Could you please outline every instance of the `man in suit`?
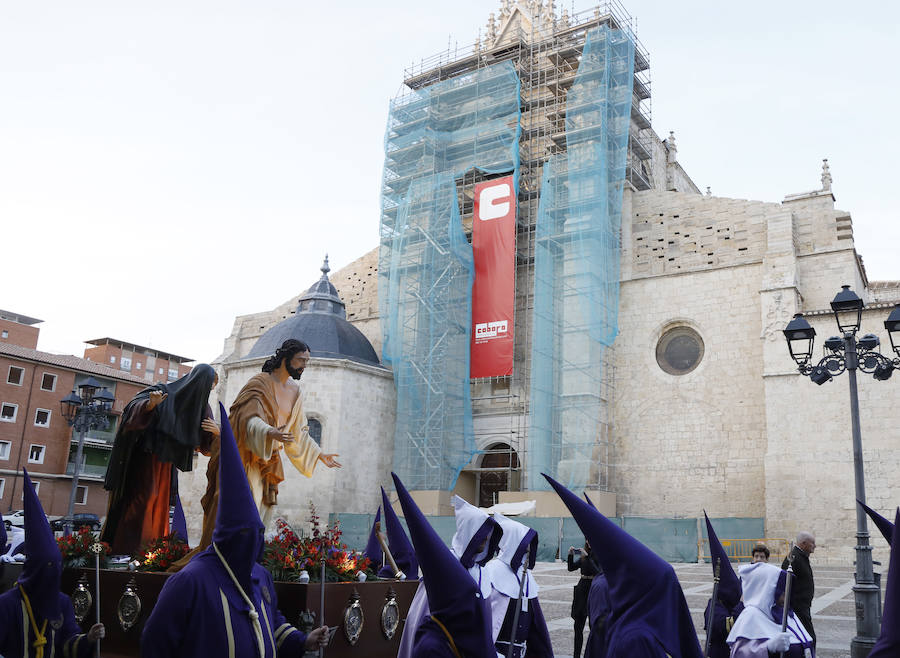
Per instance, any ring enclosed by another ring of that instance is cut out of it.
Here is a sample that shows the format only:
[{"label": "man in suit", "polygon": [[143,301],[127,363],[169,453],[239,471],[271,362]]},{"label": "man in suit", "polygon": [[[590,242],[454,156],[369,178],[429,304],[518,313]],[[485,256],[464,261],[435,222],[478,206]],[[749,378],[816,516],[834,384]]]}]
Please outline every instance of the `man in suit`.
[{"label": "man in suit", "polygon": [[[810,532],[803,531],[797,534],[795,545],[792,552],[794,579],[791,592],[791,607],[796,615],[810,634],[815,645],[816,637],[811,618],[811,605],[814,595],[814,580],[809,558],[816,548],[815,538]],[[782,564],[782,569],[786,569],[789,564],[787,557]]]}]

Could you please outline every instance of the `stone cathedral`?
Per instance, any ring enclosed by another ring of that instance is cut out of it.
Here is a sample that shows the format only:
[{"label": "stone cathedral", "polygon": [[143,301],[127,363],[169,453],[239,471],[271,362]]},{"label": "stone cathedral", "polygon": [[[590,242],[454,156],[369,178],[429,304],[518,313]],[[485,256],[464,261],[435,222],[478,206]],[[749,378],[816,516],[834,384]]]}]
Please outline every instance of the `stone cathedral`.
[{"label": "stone cathedral", "polygon": [[[469,380],[472,454],[456,474],[452,490],[476,504],[536,499],[538,516],[560,515],[552,495],[530,485],[529,466],[536,458],[532,367],[540,331],[535,318],[542,217],[550,165],[568,154],[569,195],[577,147],[574,97],[599,38],[622,33],[629,37],[625,112],[609,121],[619,121],[622,169],[609,188],[622,199],[612,211],[617,265],[614,338],[597,353],[603,371],[592,382],[596,422],[575,439],[587,444],[582,485],[610,516],[692,519],[703,515],[761,519],[766,537],[790,538],[805,528],[817,535],[819,562],[850,563],[853,558],[855,515],[849,396],[844,377],[819,387],[798,373],[781,332],[795,313],[802,312],[822,339],[837,333],[829,302],[846,283],[865,300],[861,331],[876,333],[890,351],[883,322],[900,297],[900,281],[870,281],[854,243],[851,213],[837,208],[827,161],[810,164],[810,179],[821,181],[810,191],[785,190],[784,199],[750,200],[725,198],[702,192],[679,163],[674,132],[662,139],[650,124],[649,58],[619,9],[605,5],[574,16],[551,2],[504,0],[469,52],[445,52],[403,73],[409,97],[392,103],[391,119],[429,94],[430,107],[460,91],[463,82],[503,66],[519,78],[516,118],[512,164],[518,183],[514,352],[512,375]],[[405,393],[385,352],[386,267],[389,246],[384,240],[349,265],[332,272],[326,258],[319,281],[298,282],[299,292],[274,309],[238,317],[215,364],[221,380],[215,394],[226,406],[281,341],[292,336],[310,343],[313,358],[300,383],[311,431],[327,452],[340,453],[343,469],[320,469],[308,480],[287,466],[279,500],[281,515],[300,521],[312,500],[320,513],[373,513],[379,502],[379,484],[387,487],[401,441],[398,396]],[[899,504],[900,376],[883,383],[860,373],[859,388],[868,503],[883,513]],[[476,162],[455,178],[456,221],[471,242],[473,186],[497,173]],[[385,154],[385,196],[412,194],[402,181],[415,178],[403,147]],[[200,524],[199,499],[206,485],[203,457],[192,473],[182,474],[182,496],[193,533]],[[424,486],[416,495],[428,514],[449,514],[450,487]],[[579,452],[567,452],[564,435],[551,466],[564,475],[576,472]],[[564,272],[572,260],[564,252],[557,271]],[[573,431],[562,414],[556,432]],[[382,207],[382,236],[392,210]],[[876,536],[876,560],[886,545]],[[359,224],[376,222],[376,209]]]}]

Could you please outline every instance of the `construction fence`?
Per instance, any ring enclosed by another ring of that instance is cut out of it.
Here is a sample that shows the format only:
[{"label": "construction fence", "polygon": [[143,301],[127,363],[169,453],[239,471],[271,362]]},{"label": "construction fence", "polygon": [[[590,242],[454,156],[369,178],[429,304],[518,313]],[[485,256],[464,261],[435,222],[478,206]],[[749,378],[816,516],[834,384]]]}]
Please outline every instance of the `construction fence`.
[{"label": "construction fence", "polygon": [[[703,518],[680,518],[610,517],[612,521],[668,562],[696,563],[704,558],[708,561],[708,549]],[[565,558],[570,546],[580,547],[584,545],[584,537],[572,517],[515,517],[515,520],[537,531],[539,540],[537,560],[546,562]],[[729,517],[711,520],[716,528],[722,528],[721,543],[743,550],[746,542],[758,542],[756,538],[764,535],[764,519],[753,517]],[[365,547],[374,519],[374,514],[330,514],[329,522],[339,521],[343,540],[351,549],[361,550]],[[454,516],[428,516],[429,522],[448,547],[456,528]],[[788,551],[779,543],[785,540],[770,540],[771,561],[780,560]],[[749,556],[735,555],[735,560],[749,560]]]}]

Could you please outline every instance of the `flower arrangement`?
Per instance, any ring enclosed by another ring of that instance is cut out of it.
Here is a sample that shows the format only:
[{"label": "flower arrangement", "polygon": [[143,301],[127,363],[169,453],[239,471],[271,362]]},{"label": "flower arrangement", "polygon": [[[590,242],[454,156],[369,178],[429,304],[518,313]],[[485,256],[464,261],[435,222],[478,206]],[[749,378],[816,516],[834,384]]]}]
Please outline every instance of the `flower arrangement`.
[{"label": "flower arrangement", "polygon": [[[62,563],[63,569],[74,568],[93,567],[95,563],[94,554],[91,550],[91,546],[98,542],[97,537],[86,527],[82,527],[76,533],[57,538],[57,543],[62,556]],[[100,556],[100,567],[106,567],[111,546],[105,542],[100,542],[102,549]]]},{"label": "flower arrangement", "polygon": [[175,562],[189,552],[189,546],[175,532],[166,536],[151,540],[144,551],[138,558],[140,564],[136,569],[142,571],[164,571]]},{"label": "flower arrangement", "polygon": [[300,537],[283,518],[276,521],[276,534],[274,538],[266,542],[262,563],[270,572],[275,581],[297,582],[301,580],[303,571],[307,571],[310,581],[319,582],[321,575],[321,563],[324,558],[325,565],[325,582],[356,581],[360,572],[365,573],[368,579],[374,576],[370,568],[370,561],[359,553],[351,550],[341,540],[341,530],[337,521],[323,528],[314,506],[311,502],[309,522],[312,528],[311,537]]}]

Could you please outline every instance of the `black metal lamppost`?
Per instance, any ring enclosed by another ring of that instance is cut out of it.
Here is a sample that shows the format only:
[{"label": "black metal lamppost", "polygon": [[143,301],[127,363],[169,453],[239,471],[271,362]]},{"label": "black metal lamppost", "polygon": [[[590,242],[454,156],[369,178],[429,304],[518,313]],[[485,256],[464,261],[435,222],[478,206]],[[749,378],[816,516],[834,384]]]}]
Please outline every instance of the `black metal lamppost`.
[{"label": "black metal lamppost", "polygon": [[65,535],[71,534],[73,526],[74,505],[81,468],[84,439],[87,432],[93,430],[104,430],[109,426],[108,415],[116,398],[94,377],[90,377],[78,386],[78,392],[74,391],[60,401],[61,412],[66,421],[78,434],[78,439],[68,511],[65,521]]},{"label": "black metal lamppost", "polygon": [[[893,309],[885,323],[893,351],[898,355],[893,360],[877,351],[881,341],[875,334],[866,334],[857,339],[864,302],[848,285],[844,285],[831,304],[841,336],[833,336],[824,341],[825,356],[815,365],[811,364],[815,331],[799,312],[784,330],[790,353],[802,373],[819,386],[846,371],[849,376],[855,487],[856,499],[866,503],[856,370],[871,374],[876,380],[887,381],[895,369],[900,369],[900,303]],[[873,563],[865,512],[857,505],[856,581],[854,586],[857,635],[851,640],[851,657],[862,658],[868,655],[878,638],[880,613],[878,609],[879,593],[874,577]]]}]

